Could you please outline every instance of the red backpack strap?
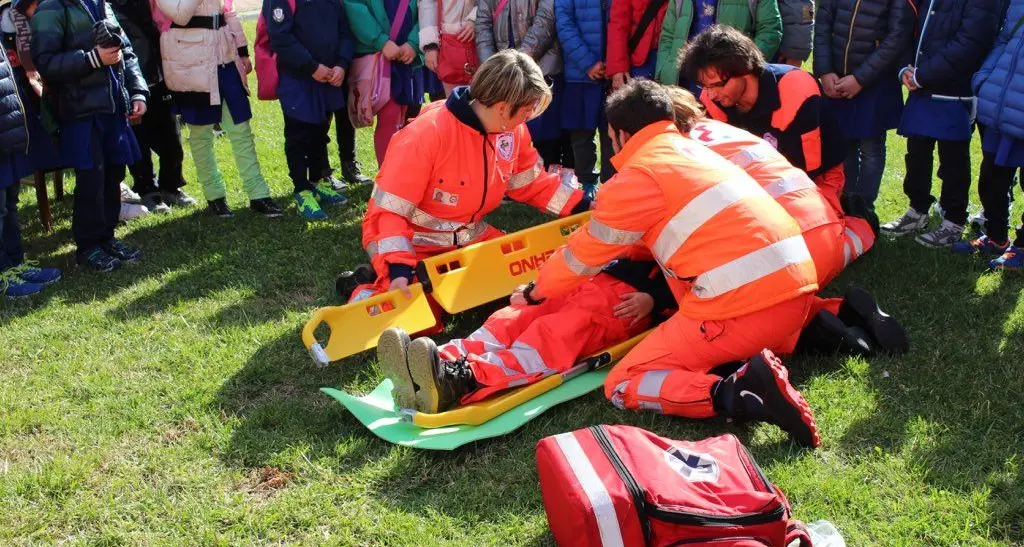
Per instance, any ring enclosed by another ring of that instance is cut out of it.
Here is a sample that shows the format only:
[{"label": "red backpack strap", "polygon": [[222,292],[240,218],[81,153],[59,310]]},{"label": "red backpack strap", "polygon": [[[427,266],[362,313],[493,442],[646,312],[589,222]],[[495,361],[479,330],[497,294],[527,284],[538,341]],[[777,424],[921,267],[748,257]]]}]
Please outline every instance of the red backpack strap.
[{"label": "red backpack strap", "polygon": [[787,531],[784,546],[789,547],[795,541],[799,541],[796,547],[813,547],[811,539],[808,530],[802,521],[791,519],[787,527]]}]

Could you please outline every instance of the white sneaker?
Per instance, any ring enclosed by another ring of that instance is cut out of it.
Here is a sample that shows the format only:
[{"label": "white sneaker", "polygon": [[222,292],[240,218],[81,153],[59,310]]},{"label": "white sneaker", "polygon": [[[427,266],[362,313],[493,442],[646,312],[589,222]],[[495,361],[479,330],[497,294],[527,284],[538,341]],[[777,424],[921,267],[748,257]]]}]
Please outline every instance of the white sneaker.
[{"label": "white sneaker", "polygon": [[140,204],[128,203],[123,202],[120,209],[119,220],[122,222],[127,222],[133,219],[150,214],[150,212],[148,208]]},{"label": "white sneaker", "polygon": [[949,247],[955,243],[961,241],[965,227],[944,219],[939,227],[934,230],[916,237],[915,241],[925,246],[934,248]]},{"label": "white sneaker", "polygon": [[344,181],[336,178],[333,173],[323,178],[324,181],[330,183],[333,189],[337,191],[342,191],[347,189],[348,185]]},{"label": "white sneaker", "polygon": [[121,199],[122,203],[141,204],[141,197],[128,186],[125,182],[121,182],[120,185]]},{"label": "white sneaker", "polygon": [[890,235],[897,236],[903,236],[922,231],[928,226],[929,216],[917,212],[913,207],[910,207],[902,216],[894,220],[880,226],[881,231]]},{"label": "white sneaker", "polygon": [[932,203],[929,213],[943,219],[945,218],[945,212],[943,208],[940,204],[938,200]]}]

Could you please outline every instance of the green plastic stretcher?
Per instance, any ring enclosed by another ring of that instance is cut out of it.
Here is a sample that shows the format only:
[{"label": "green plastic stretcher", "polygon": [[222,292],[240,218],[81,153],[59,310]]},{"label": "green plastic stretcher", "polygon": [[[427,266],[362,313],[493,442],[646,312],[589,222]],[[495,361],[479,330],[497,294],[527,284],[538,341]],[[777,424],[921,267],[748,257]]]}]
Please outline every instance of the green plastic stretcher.
[{"label": "green plastic stretcher", "polygon": [[387,378],[366,396],[357,397],[336,389],[322,387],[321,391],[340,402],[358,420],[375,435],[391,443],[427,450],[452,450],[471,442],[508,434],[555,405],[574,399],[594,390],[601,386],[609,370],[603,369],[582,374],[479,425],[456,425],[434,428],[422,428],[414,424],[407,413],[396,408],[392,396],[393,383]]}]

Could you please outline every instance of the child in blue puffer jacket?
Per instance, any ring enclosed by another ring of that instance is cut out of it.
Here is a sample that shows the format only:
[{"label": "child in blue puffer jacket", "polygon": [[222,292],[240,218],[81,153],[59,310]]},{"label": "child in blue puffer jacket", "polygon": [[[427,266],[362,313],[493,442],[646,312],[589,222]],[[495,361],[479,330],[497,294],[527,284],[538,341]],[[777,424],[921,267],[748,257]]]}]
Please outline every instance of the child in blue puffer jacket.
[{"label": "child in blue puffer jacket", "polygon": [[604,103],[606,85],[605,58],[606,31],[610,0],[555,0],[555,14],[557,35],[563,51],[565,81],[561,114],[562,128],[569,132],[573,151],[576,174],[585,192],[592,196],[597,184],[597,175],[593,172],[597,161],[597,147],[594,140],[594,131],[604,134]]},{"label": "child in blue puffer jacket", "polygon": [[939,201],[944,217],[939,227],[915,237],[918,243],[931,247],[948,247],[961,240],[967,217],[968,194],[970,187],[970,142],[972,137],[976,103],[971,86],[970,76],[978,70],[989,51],[998,29],[1003,0],[923,0],[917,6],[916,41],[909,60],[898,76],[910,92],[898,128],[898,134],[907,137],[906,172],[903,187],[911,205],[903,216],[882,226],[883,231],[895,236],[915,234],[926,230],[929,222],[928,212],[935,199],[931,194],[934,149],[938,144],[942,189]]},{"label": "child in blue puffer jacket", "polygon": [[992,260],[988,263],[992,269],[1020,270],[1024,265],[1024,217],[1021,225],[1017,227],[1015,241],[1008,238],[1009,208],[1015,171],[1024,167],[1024,61],[1024,0],[1011,0],[995,47],[973,79],[973,88],[978,98],[978,121],[982,128],[982,145],[983,157],[978,185],[979,194],[986,217],[983,235],[975,240],[955,244],[952,251],[962,254],[979,254]]}]

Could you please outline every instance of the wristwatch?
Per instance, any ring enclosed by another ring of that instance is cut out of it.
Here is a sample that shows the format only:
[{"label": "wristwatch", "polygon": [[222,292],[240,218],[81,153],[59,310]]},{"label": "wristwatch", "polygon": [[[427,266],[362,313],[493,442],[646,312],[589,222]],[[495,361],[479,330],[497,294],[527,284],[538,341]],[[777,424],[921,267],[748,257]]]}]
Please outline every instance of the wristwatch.
[{"label": "wristwatch", "polygon": [[528,305],[539,305],[545,301],[544,297],[538,300],[533,299],[531,295],[532,291],[535,287],[535,282],[530,282],[524,289],[522,294]]}]

